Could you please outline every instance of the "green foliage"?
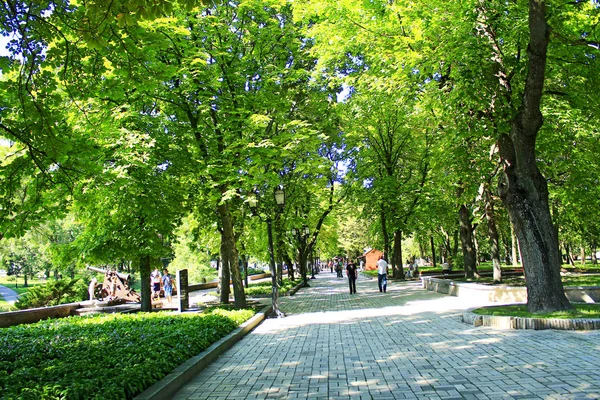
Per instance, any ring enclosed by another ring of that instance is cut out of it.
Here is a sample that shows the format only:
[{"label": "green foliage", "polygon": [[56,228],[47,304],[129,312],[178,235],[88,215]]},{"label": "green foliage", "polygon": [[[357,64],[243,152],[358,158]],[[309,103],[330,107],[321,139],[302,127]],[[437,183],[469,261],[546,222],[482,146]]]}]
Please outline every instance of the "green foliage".
[{"label": "green foliage", "polygon": [[202,314],[190,314],[176,315],[165,313],[117,314],[89,317],[74,317],[0,329],[0,389],[3,398],[48,399],[130,399],[161,379],[181,363],[205,349],[215,341],[226,335],[255,313],[249,310],[228,311],[219,309],[211,309]]},{"label": "green foliage", "polygon": [[596,304],[572,304],[575,310],[547,313],[531,313],[527,311],[527,305],[521,305],[499,306],[484,307],[472,311],[476,314],[481,315],[510,316],[529,318],[557,318],[562,319],[585,318],[600,318],[600,305]]},{"label": "green foliage", "polygon": [[[271,282],[261,282],[259,283],[250,285],[245,289],[247,296],[252,296],[271,295],[272,291],[272,286]],[[280,294],[284,294],[291,290],[295,286],[300,282],[300,278],[292,281],[287,278],[283,278],[283,284],[280,286],[279,291]]]},{"label": "green foliage", "polygon": [[51,280],[45,284],[32,287],[24,294],[20,296],[15,305],[19,309],[25,309],[34,308],[64,304],[82,301],[88,299],[87,286],[78,279],[62,279],[60,280]]}]

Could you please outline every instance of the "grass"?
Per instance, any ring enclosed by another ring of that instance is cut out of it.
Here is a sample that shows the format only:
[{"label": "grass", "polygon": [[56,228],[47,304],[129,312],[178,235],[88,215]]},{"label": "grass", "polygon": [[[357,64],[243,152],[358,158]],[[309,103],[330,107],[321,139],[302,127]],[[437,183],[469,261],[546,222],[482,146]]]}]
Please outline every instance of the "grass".
[{"label": "grass", "polygon": [[565,319],[588,318],[600,318],[600,304],[572,304],[575,308],[574,310],[548,313],[531,313],[527,311],[527,305],[493,306],[480,308],[473,311],[476,314],[481,315],[504,316],[509,316],[529,318],[550,318]]},{"label": "grass", "polygon": [[24,281],[21,275],[18,279],[19,280],[15,281],[14,277],[0,277],[0,284],[9,288],[15,291],[19,294],[25,293],[32,287],[38,285],[42,285],[46,283],[46,281],[35,279],[28,279],[28,286],[24,288]]}]

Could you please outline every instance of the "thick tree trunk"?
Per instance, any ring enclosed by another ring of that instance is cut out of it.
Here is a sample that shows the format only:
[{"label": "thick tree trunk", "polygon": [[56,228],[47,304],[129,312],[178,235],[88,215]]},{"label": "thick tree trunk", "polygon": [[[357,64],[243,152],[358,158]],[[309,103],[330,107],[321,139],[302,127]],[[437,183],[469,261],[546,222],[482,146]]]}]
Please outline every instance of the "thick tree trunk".
[{"label": "thick tree trunk", "polygon": [[393,260],[392,264],[393,272],[393,277],[399,279],[404,279],[403,265],[402,258],[402,231],[397,229],[394,233],[394,241]]},{"label": "thick tree trunk", "polygon": [[301,249],[299,249],[299,254],[300,272],[302,279],[304,288],[309,286],[308,282],[307,271],[307,257],[306,250],[304,245],[303,244]]},{"label": "thick tree trunk", "polygon": [[520,247],[523,266],[525,270],[528,300],[527,307],[530,312],[548,312],[572,308],[565,295],[560,274],[561,261],[556,232],[549,209],[547,184],[536,164],[536,136],[543,122],[540,105],[543,89],[549,32],[546,20],[545,2],[541,0],[529,0],[529,18],[530,40],[528,48],[528,71],[521,106],[511,122],[510,134],[501,134],[499,141],[500,154],[504,172],[499,185],[499,193],[510,215]]},{"label": "thick tree trunk", "polygon": [[498,283],[502,281],[502,276],[500,256],[499,245],[499,238],[495,220],[493,198],[488,184],[484,187],[485,203],[485,212],[488,229],[488,234],[490,239],[492,263],[493,263],[493,280]]},{"label": "thick tree trunk", "polygon": [[[218,210],[221,220],[222,230],[221,234],[222,243],[221,247],[226,253],[222,255],[224,267],[223,271],[227,270],[226,265],[229,265],[230,277],[233,284],[234,300],[236,308],[246,308],[246,303],[245,292],[242,282],[238,259],[238,254],[235,241],[233,222],[228,203],[225,203],[218,206]],[[229,279],[221,281],[221,285],[229,288]],[[220,299],[223,300],[223,295]]]},{"label": "thick tree trunk", "polygon": [[220,252],[221,260],[220,267],[218,271],[218,278],[219,276],[217,291],[219,294],[220,303],[225,304],[229,304],[230,288],[230,276],[229,259],[231,258],[228,253],[229,249],[227,248],[226,243],[223,232],[221,232],[221,237]]},{"label": "thick tree trunk", "polygon": [[150,255],[141,255],[140,258],[140,268],[141,290],[141,311],[148,312],[152,310],[151,297],[151,289],[150,274],[151,270],[150,263]]},{"label": "thick tree trunk", "polygon": [[585,247],[581,246],[580,251],[581,256],[581,260],[580,261],[581,265],[585,265],[586,264],[586,260]]},{"label": "thick tree trunk", "polygon": [[470,278],[474,278],[477,271],[476,268],[476,253],[473,238],[473,229],[469,214],[468,208],[464,204],[461,205],[459,210],[460,230],[460,236],[461,244],[464,260],[464,265],[465,277]]},{"label": "thick tree trunk", "polygon": [[597,245],[593,244],[591,246],[591,260],[593,265],[597,265],[598,262],[597,259],[596,255],[597,251],[596,246]]}]

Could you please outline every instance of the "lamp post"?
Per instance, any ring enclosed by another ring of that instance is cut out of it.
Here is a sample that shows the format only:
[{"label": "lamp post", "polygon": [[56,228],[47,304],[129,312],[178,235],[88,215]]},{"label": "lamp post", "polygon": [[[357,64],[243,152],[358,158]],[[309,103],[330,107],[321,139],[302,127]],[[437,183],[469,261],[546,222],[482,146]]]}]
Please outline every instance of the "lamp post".
[{"label": "lamp post", "polygon": [[[266,218],[263,220],[257,211],[258,209],[258,200],[255,192],[248,200],[249,205],[255,215],[267,223],[268,243],[268,248],[270,260],[270,269],[272,277],[272,302],[273,314],[278,318],[286,317],[284,313],[279,310],[279,289],[277,281],[277,276],[274,255],[274,250],[272,228],[272,220],[269,213],[266,214]],[[274,193],[275,201],[279,209],[283,208],[285,204],[285,194],[283,187],[279,186]]]}]

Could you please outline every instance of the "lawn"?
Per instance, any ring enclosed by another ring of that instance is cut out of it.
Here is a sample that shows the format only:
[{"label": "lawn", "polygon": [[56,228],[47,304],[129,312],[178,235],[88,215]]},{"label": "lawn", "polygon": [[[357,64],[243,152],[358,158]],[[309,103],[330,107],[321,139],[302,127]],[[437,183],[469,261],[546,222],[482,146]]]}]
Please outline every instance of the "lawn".
[{"label": "lawn", "polygon": [[180,364],[203,350],[253,316],[255,312],[251,310],[228,310],[213,308],[201,313],[178,314],[162,312],[129,314],[113,314],[88,317],[72,317],[0,329],[0,387],[1,398],[38,399],[131,399],[164,377]]},{"label": "lawn", "polygon": [[557,312],[541,314],[533,314],[528,312],[526,305],[493,306],[480,308],[473,311],[475,314],[482,315],[507,316],[530,318],[552,318],[565,319],[588,318],[600,318],[600,304],[571,304],[576,308],[572,311],[568,312]]}]

